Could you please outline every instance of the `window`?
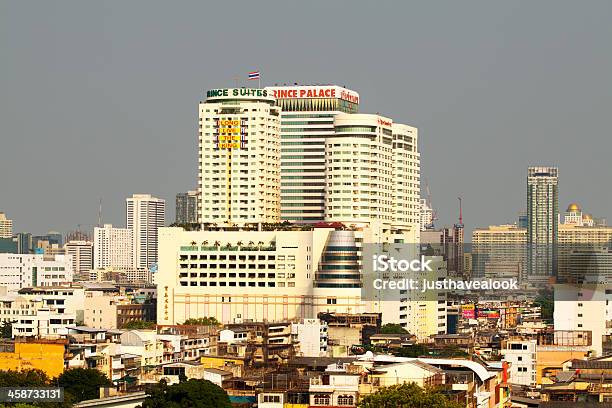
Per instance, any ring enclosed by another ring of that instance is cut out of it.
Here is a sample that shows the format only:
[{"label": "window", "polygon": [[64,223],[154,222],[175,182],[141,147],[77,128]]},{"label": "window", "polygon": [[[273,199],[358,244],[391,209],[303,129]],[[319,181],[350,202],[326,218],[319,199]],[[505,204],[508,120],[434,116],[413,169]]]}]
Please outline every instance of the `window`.
[{"label": "window", "polygon": [[338,405],[343,406],[350,406],[354,405],[354,397],[351,395],[340,395],[338,398]]},{"label": "window", "polygon": [[330,396],[325,394],[315,394],[314,399],[314,404],[317,405],[322,405],[326,406],[331,404]]}]

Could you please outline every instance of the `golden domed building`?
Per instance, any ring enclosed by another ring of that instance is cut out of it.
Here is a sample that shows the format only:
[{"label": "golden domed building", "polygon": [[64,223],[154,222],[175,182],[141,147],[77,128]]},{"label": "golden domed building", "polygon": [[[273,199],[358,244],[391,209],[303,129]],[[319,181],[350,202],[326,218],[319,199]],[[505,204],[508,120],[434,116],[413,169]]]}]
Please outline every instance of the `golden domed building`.
[{"label": "golden domed building", "polygon": [[564,217],[564,224],[583,226],[583,216],[582,211],[580,207],[577,203],[571,203],[567,208]]}]

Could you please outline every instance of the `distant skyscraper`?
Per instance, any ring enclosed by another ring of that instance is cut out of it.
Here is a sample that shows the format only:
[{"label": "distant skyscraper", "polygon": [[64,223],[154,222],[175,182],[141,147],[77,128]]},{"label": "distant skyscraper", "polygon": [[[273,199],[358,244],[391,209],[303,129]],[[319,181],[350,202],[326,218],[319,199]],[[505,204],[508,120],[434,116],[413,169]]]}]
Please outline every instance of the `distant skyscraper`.
[{"label": "distant skyscraper", "polygon": [[428,229],[433,229],[433,210],[428,203],[427,199],[420,199],[420,223],[421,231],[424,231]]},{"label": "distant skyscraper", "polygon": [[102,227],[96,227],[94,230],[94,249],[95,253],[94,260],[94,264],[95,268],[118,268],[127,269],[132,267],[134,263],[133,250],[133,238],[132,229],[124,228],[114,228],[111,224],[106,224]]},{"label": "distant skyscraper", "polygon": [[527,210],[528,224],[527,233],[528,255],[528,278],[540,277],[556,275],[557,267],[557,247],[559,214],[558,207],[558,167],[529,167],[527,182]]},{"label": "distant skyscraper", "polygon": [[15,236],[15,240],[17,244],[17,253],[22,254],[29,254],[33,253],[33,249],[32,234],[30,233],[17,233]]},{"label": "distant skyscraper", "polygon": [[7,218],[4,212],[0,212],[0,238],[12,238],[13,225],[13,221]]},{"label": "distant skyscraper", "polygon": [[89,241],[68,241],[64,246],[66,255],[71,255],[72,267],[74,275],[80,277],[84,275],[88,275],[90,270],[93,269],[93,243]]},{"label": "distant skyscraper", "polygon": [[165,220],[165,200],[153,197],[148,194],[135,194],[130,198],[126,198],[126,210],[127,228],[132,230],[134,267],[141,268],[148,268],[157,263],[158,249],[158,228],[164,226]]},{"label": "distant skyscraper", "polygon": [[280,221],[280,108],[266,89],[219,89],[208,91],[206,101],[199,104],[199,178],[198,191],[200,195],[200,203],[198,207],[200,222],[227,225],[249,223],[272,223]]},{"label": "distant skyscraper", "polygon": [[198,197],[196,191],[189,191],[186,193],[178,193],[176,196],[176,209],[175,222],[178,224],[198,223],[197,214],[197,201]]}]

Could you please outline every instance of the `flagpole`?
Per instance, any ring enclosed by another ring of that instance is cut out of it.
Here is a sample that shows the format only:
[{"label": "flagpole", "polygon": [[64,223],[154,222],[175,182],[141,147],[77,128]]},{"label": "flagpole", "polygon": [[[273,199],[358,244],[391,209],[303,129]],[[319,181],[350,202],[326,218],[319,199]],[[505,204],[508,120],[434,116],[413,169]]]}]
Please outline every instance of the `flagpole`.
[{"label": "flagpole", "polygon": [[261,72],[259,72],[258,79],[258,88],[261,89]]}]

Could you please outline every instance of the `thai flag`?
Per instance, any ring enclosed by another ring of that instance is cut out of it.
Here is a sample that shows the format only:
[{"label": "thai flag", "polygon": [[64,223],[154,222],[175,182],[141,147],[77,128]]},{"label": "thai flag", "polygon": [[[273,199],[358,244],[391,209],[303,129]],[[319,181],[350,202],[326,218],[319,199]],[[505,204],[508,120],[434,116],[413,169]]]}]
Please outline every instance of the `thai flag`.
[{"label": "thai flag", "polygon": [[260,72],[258,71],[248,72],[248,79],[251,80],[260,79]]}]

